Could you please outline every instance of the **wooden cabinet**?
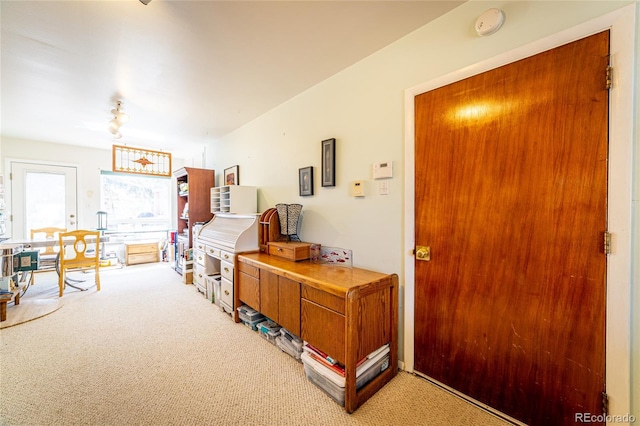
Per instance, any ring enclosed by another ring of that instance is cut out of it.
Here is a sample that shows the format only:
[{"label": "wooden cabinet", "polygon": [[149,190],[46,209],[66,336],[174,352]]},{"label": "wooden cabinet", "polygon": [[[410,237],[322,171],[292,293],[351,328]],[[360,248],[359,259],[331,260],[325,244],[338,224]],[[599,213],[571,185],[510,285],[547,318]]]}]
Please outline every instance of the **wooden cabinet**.
[{"label": "wooden cabinet", "polygon": [[158,242],[127,242],[125,245],[125,264],[129,265],[145,263],[159,262],[159,249]]},{"label": "wooden cabinet", "polygon": [[259,269],[256,267],[247,263],[238,261],[238,284],[236,293],[239,299],[235,306],[240,306],[240,300],[254,309],[260,311],[260,292]]},{"label": "wooden cabinet", "polygon": [[[301,303],[302,339],[314,343],[312,344],[341,363],[346,364],[345,333],[346,328],[345,305],[345,299],[305,285],[302,292],[303,296]],[[369,352],[363,356],[357,359],[363,359]],[[330,334],[326,330],[331,330]]]},{"label": "wooden cabinet", "polygon": [[278,323],[297,336],[301,336],[301,318],[300,314],[301,288],[301,284],[291,279],[282,276],[278,276],[278,309]]},{"label": "wooden cabinet", "polygon": [[178,234],[183,235],[188,243],[188,248],[193,247],[192,226],[196,223],[209,221],[213,216],[210,210],[210,194],[211,188],[215,186],[215,171],[210,169],[205,169],[186,167],[180,169],[173,172],[176,178],[178,188],[177,211],[177,230]]},{"label": "wooden cabinet", "polygon": [[299,337],[301,333],[300,311],[301,287],[300,283],[267,270],[263,270],[243,262],[238,262],[238,304],[242,302],[250,306]]},{"label": "wooden cabinet", "polygon": [[[291,331],[282,321],[298,322],[301,328],[298,336],[345,365],[345,409],[351,413],[397,374],[398,358],[397,354],[398,338],[397,334],[398,320],[398,278],[396,274],[384,274],[357,268],[350,268],[332,265],[323,265],[306,261],[295,262],[263,253],[248,253],[237,256],[239,274],[236,292],[239,299],[271,318],[265,309],[280,318],[280,324]],[[359,361],[385,344],[390,345],[389,368],[358,390],[356,388],[356,366]]]}]

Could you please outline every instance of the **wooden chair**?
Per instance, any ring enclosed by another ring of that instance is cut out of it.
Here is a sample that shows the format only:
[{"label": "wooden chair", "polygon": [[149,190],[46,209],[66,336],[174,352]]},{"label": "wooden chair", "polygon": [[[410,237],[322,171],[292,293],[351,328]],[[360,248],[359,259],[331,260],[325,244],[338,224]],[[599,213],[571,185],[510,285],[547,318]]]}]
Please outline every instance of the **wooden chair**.
[{"label": "wooden chair", "polygon": [[[95,282],[97,290],[100,291],[99,262],[99,249],[100,231],[78,230],[74,231],[59,233],[60,254],[59,261],[59,294],[61,298],[66,284],[66,273],[73,270],[85,270],[93,268],[95,272]],[[88,244],[95,245],[95,249],[88,250]]]},{"label": "wooden chair", "polygon": [[[38,272],[48,271],[52,269],[56,266],[56,261],[59,248],[56,244],[51,246],[43,247],[39,249],[40,263]],[[56,240],[57,242],[59,232],[67,232],[67,228],[49,227],[30,229],[30,239],[35,241],[42,240]]]},{"label": "wooden chair", "polygon": [[[30,229],[30,240],[39,240],[40,234],[44,234],[44,240],[54,240],[58,238],[58,234],[62,232],[67,232],[67,228],[45,227],[46,228]],[[57,255],[56,246],[51,246],[49,247],[44,247],[42,251],[41,249],[40,256],[49,255]]]}]

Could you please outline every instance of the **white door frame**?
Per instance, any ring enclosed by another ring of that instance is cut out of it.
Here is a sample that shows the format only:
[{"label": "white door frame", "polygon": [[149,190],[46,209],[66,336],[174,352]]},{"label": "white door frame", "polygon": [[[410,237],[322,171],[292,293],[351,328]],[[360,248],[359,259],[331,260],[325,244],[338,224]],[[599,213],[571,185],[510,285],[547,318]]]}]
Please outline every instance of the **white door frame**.
[{"label": "white door frame", "polygon": [[613,87],[610,91],[608,213],[608,229],[612,236],[612,251],[607,260],[606,355],[605,375],[606,388],[609,399],[609,412],[613,415],[623,415],[631,413],[631,333],[632,226],[633,128],[634,47],[636,6],[632,4],[618,10],[556,34],[406,90],[405,95],[405,146],[404,254],[404,369],[413,373],[414,365],[414,327],[415,277],[413,252],[415,231],[414,100],[415,96],[425,92],[542,52],[607,29],[611,29],[611,63],[614,69]]}]

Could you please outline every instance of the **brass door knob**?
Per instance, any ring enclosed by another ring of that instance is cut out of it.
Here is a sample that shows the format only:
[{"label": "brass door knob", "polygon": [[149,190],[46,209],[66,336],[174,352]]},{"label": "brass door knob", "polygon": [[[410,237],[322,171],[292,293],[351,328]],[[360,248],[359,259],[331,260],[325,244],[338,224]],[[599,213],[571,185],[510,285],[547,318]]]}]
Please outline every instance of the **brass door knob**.
[{"label": "brass door knob", "polygon": [[415,252],[417,260],[430,261],[430,247],[426,246],[417,246]]}]

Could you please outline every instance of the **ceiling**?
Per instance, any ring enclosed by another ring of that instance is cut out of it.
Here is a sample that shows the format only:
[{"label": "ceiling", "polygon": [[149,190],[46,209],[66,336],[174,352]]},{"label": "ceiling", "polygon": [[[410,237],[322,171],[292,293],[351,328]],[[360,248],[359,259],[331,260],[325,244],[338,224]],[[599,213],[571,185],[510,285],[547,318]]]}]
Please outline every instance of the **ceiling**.
[{"label": "ceiling", "polygon": [[[67,1],[13,1],[1,0],[0,125],[2,136],[111,149],[113,143],[172,152],[174,156],[185,158],[202,152],[204,145],[230,132],[458,6],[462,1],[215,1],[153,0],[146,6],[137,0]],[[117,99],[122,101],[122,108],[132,119],[121,128],[122,139],[114,139],[106,129]]]}]

